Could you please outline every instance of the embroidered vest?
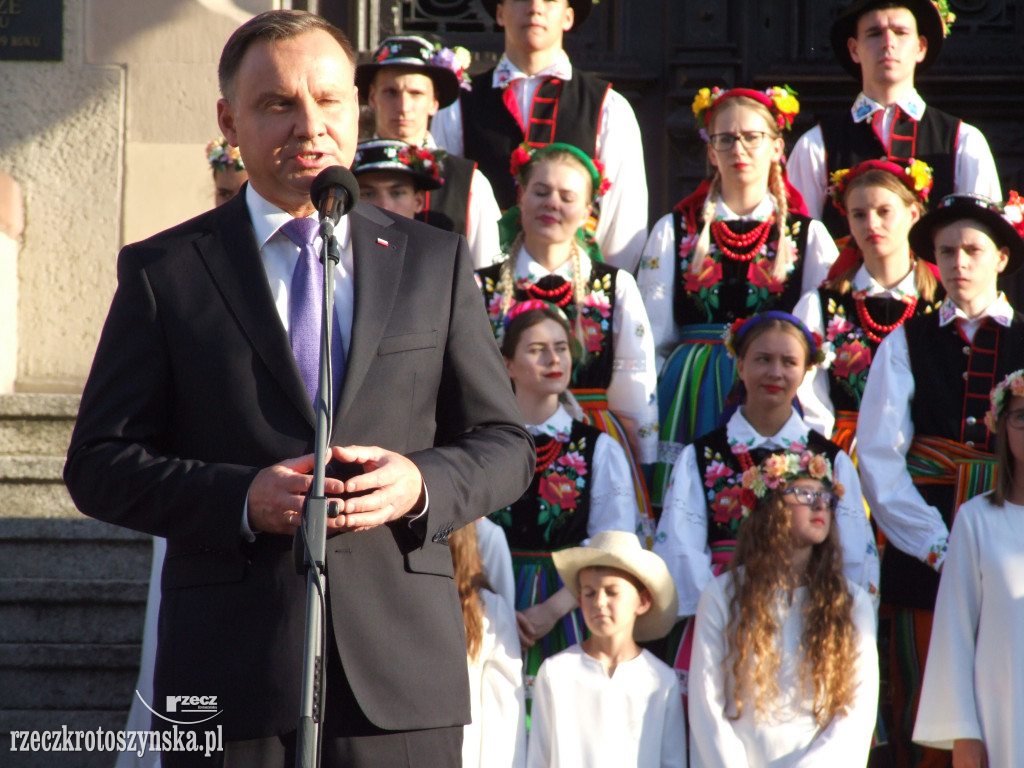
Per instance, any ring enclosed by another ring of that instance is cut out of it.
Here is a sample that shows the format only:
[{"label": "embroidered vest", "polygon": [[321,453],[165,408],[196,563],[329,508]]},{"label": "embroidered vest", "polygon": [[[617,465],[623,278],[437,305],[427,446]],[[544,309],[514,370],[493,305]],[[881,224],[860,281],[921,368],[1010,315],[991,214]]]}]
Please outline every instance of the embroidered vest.
[{"label": "embroidered vest", "polygon": [[[914,121],[898,109],[890,140],[890,147],[886,149],[876,135],[870,121],[854,123],[849,113],[834,115],[819,122],[823,134],[828,175],[837,170],[849,168],[858,163],[887,156],[900,159],[917,158],[927,163],[933,168],[934,184],[929,200],[937,201],[954,191],[956,146],[961,120],[928,105],[921,121]],[[849,235],[849,228],[845,219],[831,202],[826,202],[821,219],[835,239]]]},{"label": "embroidered vest", "polygon": [[[724,566],[734,547],[738,531],[743,519],[740,499],[743,468],[729,445],[727,427],[723,426],[700,437],[694,441],[698,470],[704,487],[708,489],[706,497],[708,520],[708,543],[711,548],[713,561]],[[808,432],[806,448],[813,452],[825,454],[834,465],[841,448],[814,430]],[[753,463],[757,465],[771,454],[783,452],[761,447],[748,452]]]},{"label": "embroidered vest", "polygon": [[472,176],[477,164],[460,156],[446,155],[441,159],[441,170],[444,183],[439,189],[426,192],[426,200],[424,209],[416,218],[441,229],[468,236],[469,207]]},{"label": "embroidered vest", "polygon": [[[600,262],[592,262],[588,295],[585,299],[581,321],[585,344],[585,356],[575,364],[571,387],[576,388],[605,389],[609,385],[613,370],[614,357],[612,323],[616,309],[615,292],[618,269]],[[501,313],[502,295],[500,291],[500,263],[476,271],[485,303],[496,337],[502,333],[504,319]],[[539,281],[535,291],[522,280],[517,281],[514,300],[518,302],[533,298],[552,301],[541,293],[563,288],[568,282],[556,275],[547,275]],[[575,330],[576,321],[576,303],[571,298],[562,308]],[[571,289],[563,295],[571,297]]]},{"label": "embroidered vest", "polygon": [[[573,420],[571,432],[561,444],[560,450],[545,467],[538,466],[530,486],[520,499],[511,505],[490,515],[491,519],[505,530],[510,548],[514,550],[548,551],[578,544],[588,536],[587,527],[589,519],[591,483],[593,476],[593,457],[598,438],[603,433],[595,427]],[[544,436],[536,438],[539,457],[556,438]]]},{"label": "embroidered vest", "polygon": [[[1017,317],[1008,329],[988,319],[976,332],[973,343],[966,342],[955,321],[942,328],[938,327],[938,313],[909,319],[905,326],[915,393],[910,409],[916,437],[929,436],[947,439],[975,449],[992,452],[995,438],[989,434],[983,419],[989,405],[988,395],[994,385],[1009,373],[1020,367],[1024,348],[1024,324]],[[940,575],[920,560],[890,545],[885,548],[882,562],[881,587],[882,599],[885,603],[933,610]],[[956,503],[954,484],[917,481],[915,485],[925,501],[939,510],[947,526],[952,526]]]},{"label": "embroidered vest", "polygon": [[516,183],[510,171],[510,158],[515,148],[525,141],[536,147],[558,142],[575,145],[591,157],[595,157],[601,110],[611,83],[574,68],[572,80],[566,81],[551,78],[537,87],[531,108],[531,114],[522,116],[526,124],[525,132],[503,101],[504,89],[493,87],[493,68],[473,78],[471,90],[463,90],[460,95],[463,127],[463,143],[465,157],[474,159],[491,184],[499,207],[504,211],[516,204]]},{"label": "embroidered vest", "polygon": [[[828,369],[829,393],[835,411],[855,412],[859,410],[870,366],[880,342],[874,340],[866,334],[856,307],[856,301],[852,293],[841,294],[836,291],[822,288],[818,291],[825,328],[825,341],[832,345],[834,357]],[[865,298],[865,309],[871,319],[878,325],[890,326],[899,321],[907,309],[907,304],[889,296],[870,296]],[[936,306],[919,299],[912,315],[917,316],[933,312]],[[873,330],[873,336],[883,338],[888,332]]]},{"label": "embroidered vest", "polygon": [[[690,257],[698,232],[689,233],[683,214],[677,209],[673,211],[676,248],[674,275],[673,310],[676,323],[682,326],[697,324],[731,324],[734,320],[772,309],[790,312],[800,297],[802,289],[802,273],[810,219],[794,214],[789,215],[790,237],[795,242],[797,257],[792,269],[783,281],[771,276],[778,237],[777,225],[773,225],[759,254],[750,261],[738,261],[722,253],[713,239],[699,275],[692,275],[689,269]],[[734,222],[735,232],[740,235],[751,230],[758,222]]]}]

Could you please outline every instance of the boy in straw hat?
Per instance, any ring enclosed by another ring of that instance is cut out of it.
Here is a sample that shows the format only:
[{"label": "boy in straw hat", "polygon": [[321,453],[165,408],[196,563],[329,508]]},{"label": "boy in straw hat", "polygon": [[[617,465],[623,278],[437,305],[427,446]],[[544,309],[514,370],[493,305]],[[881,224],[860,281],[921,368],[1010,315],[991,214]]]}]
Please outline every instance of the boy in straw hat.
[{"label": "boy in straw hat", "polygon": [[991,489],[994,478],[994,436],[983,420],[989,404],[988,394],[997,382],[1020,365],[1024,339],[1024,321],[998,289],[997,278],[1017,270],[1024,261],[1020,204],[1003,206],[975,195],[949,195],[914,225],[909,234],[910,247],[918,257],[936,264],[947,295],[937,312],[910,318],[880,343],[863,394],[856,433],[863,489],[877,523],[888,539],[881,566],[881,619],[892,621],[890,659],[893,715],[903,727],[890,730],[898,765],[949,766],[949,753],[928,749],[911,755],[911,733],[930,634],[934,606],[953,516],[960,502]]},{"label": "boy in straw hat", "polygon": [[915,76],[934,64],[954,20],[945,0],[854,0],[841,11],[830,31],[832,51],[839,63],[861,86],[861,91],[848,112],[828,116],[798,140],[789,159],[790,180],[803,196],[812,217],[820,217],[835,238],[850,234],[846,219],[827,200],[830,173],[881,157],[904,159],[914,158],[926,162],[934,171],[933,201],[951,193],[979,193],[999,200],[1001,193],[995,163],[984,135],[977,128],[926,104],[915,88]]},{"label": "boy in straw hat", "polygon": [[622,531],[605,531],[592,536],[589,545],[554,552],[552,558],[561,578],[579,604],[590,636],[581,643],[551,657],[542,664],[535,682],[528,760],[529,768],[610,765],[621,766],[686,768],[685,725],[676,673],[636,642],[661,638],[672,628],[677,610],[676,590],[665,563],[656,554],[642,549],[635,534]]}]

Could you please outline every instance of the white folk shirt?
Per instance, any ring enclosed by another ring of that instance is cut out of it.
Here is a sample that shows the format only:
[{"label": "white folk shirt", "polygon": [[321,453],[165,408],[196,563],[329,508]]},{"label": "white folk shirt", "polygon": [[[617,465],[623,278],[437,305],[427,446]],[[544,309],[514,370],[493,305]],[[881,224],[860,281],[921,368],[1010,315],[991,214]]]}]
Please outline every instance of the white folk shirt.
[{"label": "white folk shirt", "polygon": [[[949,532],[938,509],[926,503],[914,484],[905,462],[915,433],[911,417],[911,404],[916,393],[905,330],[902,325],[888,335],[879,346],[871,366],[861,403],[856,433],[858,458],[865,494],[876,521],[890,542],[902,551],[925,562],[934,557],[933,568],[940,570],[945,558]],[[1013,309],[1001,293],[996,301],[977,317],[969,320],[947,297],[939,307],[939,326],[943,327],[955,321],[969,341],[987,316],[1006,327],[1013,321]]]},{"label": "white folk shirt", "polygon": [[[644,464],[656,461],[658,436],[657,428],[658,416],[656,397],[657,385],[653,337],[640,293],[632,275],[620,268],[615,277],[615,295],[612,328],[613,369],[607,392],[609,410],[630,421],[624,425],[632,434],[631,444],[639,448],[638,462]],[[522,247],[516,258],[515,279],[526,278],[535,283],[550,274],[558,275],[572,283],[572,259],[552,271],[538,264]],[[592,261],[581,253],[580,258],[583,283],[589,283],[592,267]]]},{"label": "white folk shirt", "polygon": [[[1002,200],[997,170],[991,151],[983,134],[974,126],[961,122],[956,144],[954,172],[954,192],[981,194],[993,200]],[[826,204],[830,204],[828,193],[828,174],[824,141],[820,125],[816,125],[798,140],[789,157],[787,168],[789,179],[801,194],[812,216],[817,218],[821,216]],[[882,125],[882,135],[888,144],[897,105],[909,116],[919,120],[924,114],[927,105],[914,89],[909,95],[896,104],[886,106],[877,103],[861,92],[850,111],[853,122],[870,122],[878,110],[885,110]]]},{"label": "white folk shirt", "polygon": [[[694,444],[688,444],[673,468],[653,549],[664,560],[675,583],[679,599],[679,616],[691,616],[696,612],[701,593],[714,579],[708,536],[707,490],[700,473]],[[834,478],[846,488],[835,514],[843,556],[843,571],[849,580],[859,585],[877,601],[879,577],[879,560],[863,500],[858,473],[849,456],[841,451],[834,462]],[[795,442],[806,446],[810,428],[794,409],[788,421],[776,435],[766,437],[757,432],[738,409],[726,425],[729,441],[747,445],[749,449],[785,449]]]},{"label": "white folk shirt", "polygon": [[[643,250],[637,280],[654,334],[658,370],[677,346],[682,329],[674,320],[675,261],[679,258],[673,218],[673,214],[666,214],[654,226]],[[803,263],[801,287],[803,293],[816,289],[826,277],[838,254],[836,247],[826,228],[820,221],[812,220],[809,225],[805,251],[798,256]],[[740,216],[729,210],[720,195],[716,205],[715,220],[763,221],[776,212],[775,200],[771,193],[767,195],[749,215]]]},{"label": "white folk shirt", "polygon": [[[798,397],[804,412],[804,419],[812,428],[827,436],[831,435],[835,423],[834,406],[831,400],[828,371],[831,364],[830,346],[827,341],[823,345],[826,350],[826,360],[808,372],[798,392]],[[866,296],[899,299],[918,296],[915,271],[911,270],[906,277],[891,289],[886,289],[874,279],[865,267],[861,266],[851,282],[851,291],[866,291]],[[804,293],[792,312],[812,331],[827,339],[824,314],[817,289]]]},{"label": "white folk shirt", "polygon": [[[635,115],[628,101],[616,91],[610,89],[602,106],[596,145],[597,157],[603,164],[612,187],[600,200],[601,213],[595,235],[605,260],[611,264],[632,273],[636,269],[647,234],[648,194],[641,135]],[[523,115],[529,114],[533,95],[539,85],[550,76],[571,81],[573,68],[564,50],[551,66],[531,76],[521,72],[503,55],[494,73],[493,87],[511,87],[518,101]],[[431,122],[431,132],[438,144],[453,154],[464,155],[463,128],[460,100],[439,111]]]},{"label": "white folk shirt", "polygon": [[775,711],[759,717],[752,697],[746,697],[740,719],[729,717],[736,709],[727,699],[736,686],[727,660],[730,607],[734,576],[741,571],[725,573],[712,582],[701,597],[696,618],[693,652],[689,674],[690,763],[692,768],[819,768],[827,766],[865,766],[877,713],[878,687],[878,667],[874,612],[868,596],[855,584],[848,585],[853,598],[852,618],[856,631],[857,660],[852,665],[855,685],[854,698],[847,713],[820,727],[812,713],[813,692],[801,686],[800,670],[804,604],[808,597],[808,587],[794,589],[791,603],[780,595],[774,606],[780,633],[777,643],[781,658],[778,679],[780,694]]}]

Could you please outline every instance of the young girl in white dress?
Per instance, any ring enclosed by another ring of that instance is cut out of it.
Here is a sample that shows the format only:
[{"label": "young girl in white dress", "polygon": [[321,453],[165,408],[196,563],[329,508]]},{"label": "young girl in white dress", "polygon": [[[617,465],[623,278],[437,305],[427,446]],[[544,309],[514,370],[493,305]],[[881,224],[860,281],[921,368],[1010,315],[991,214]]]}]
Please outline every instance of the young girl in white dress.
[{"label": "young girl in white dress", "polygon": [[805,450],[775,454],[748,468],[742,476],[740,502],[744,522],[739,531],[736,552],[728,571],[714,580],[699,599],[690,676],[689,710],[691,765],[700,768],[814,768],[825,766],[863,767],[867,761],[877,706],[878,675],[874,612],[869,595],[842,575],[842,554],[832,514],[845,490],[835,481],[829,456]]},{"label": "young girl in white dress", "polygon": [[939,587],[921,697],[913,737],[918,743],[940,749],[952,749],[953,768],[1009,768],[1020,764],[1024,750],[1024,680],[1020,650],[1024,645],[1024,607],[1020,594],[1024,576],[1024,370],[1017,370],[1005,378],[990,394],[991,408],[985,421],[996,435],[997,478],[994,491],[970,499],[959,508],[954,522]]}]

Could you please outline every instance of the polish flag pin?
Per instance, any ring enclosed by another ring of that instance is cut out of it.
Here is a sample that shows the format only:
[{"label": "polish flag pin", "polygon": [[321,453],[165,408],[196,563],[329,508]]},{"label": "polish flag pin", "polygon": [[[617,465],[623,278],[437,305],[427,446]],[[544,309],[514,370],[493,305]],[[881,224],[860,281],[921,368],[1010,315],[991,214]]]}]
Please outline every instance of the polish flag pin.
[{"label": "polish flag pin", "polygon": [[384,246],[388,246],[389,245],[388,241],[382,238],[377,238],[377,244]]}]

